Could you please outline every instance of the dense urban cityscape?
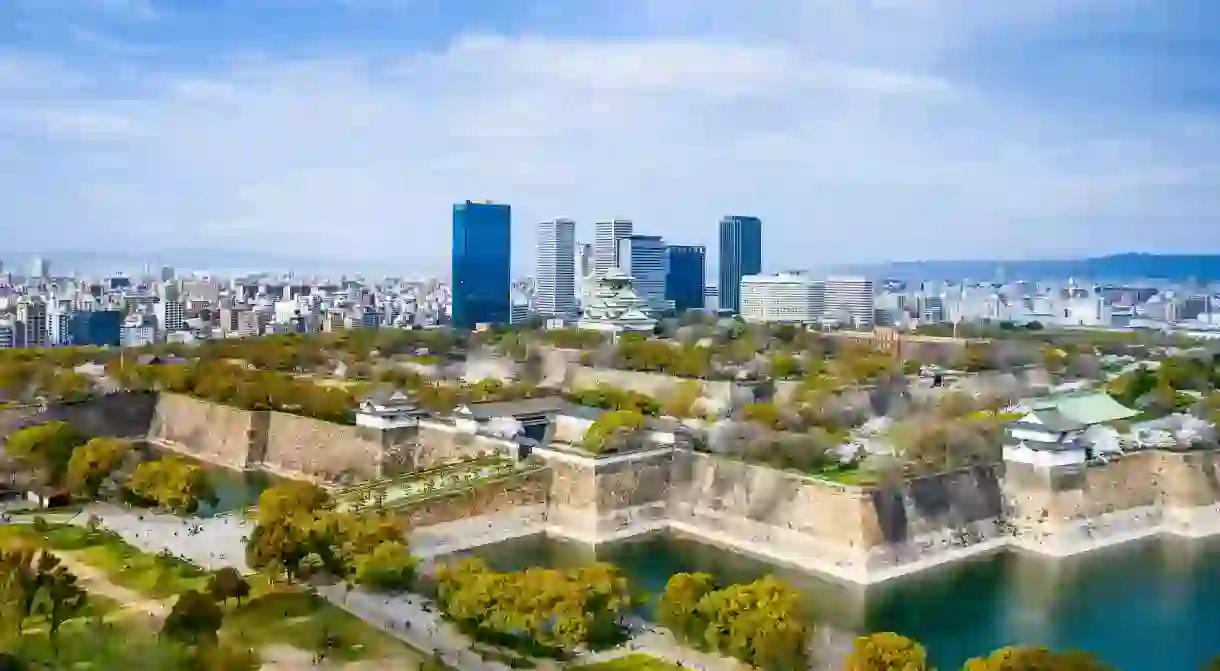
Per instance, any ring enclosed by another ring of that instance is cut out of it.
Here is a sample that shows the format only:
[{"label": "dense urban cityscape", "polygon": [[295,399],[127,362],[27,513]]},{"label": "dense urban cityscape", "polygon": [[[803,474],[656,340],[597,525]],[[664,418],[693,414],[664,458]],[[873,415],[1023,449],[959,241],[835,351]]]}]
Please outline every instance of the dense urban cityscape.
[{"label": "dense urban cityscape", "polygon": [[134,278],[120,274],[96,279],[53,274],[54,258],[36,258],[25,273],[0,267],[0,348],[79,346],[139,347],[156,343],[193,343],[203,339],[320,332],[357,328],[424,328],[450,325],[466,329],[514,325],[613,327],[583,316],[604,313],[607,297],[601,282],[611,270],[629,279],[629,287],[609,300],[638,310],[645,319],[632,328],[650,330],[657,319],[694,310],[739,316],[748,323],[789,323],[824,328],[868,331],[879,326],[909,330],[947,324],[993,323],[1020,326],[1147,329],[1220,338],[1220,293],[1207,284],[1133,278],[927,278],[920,282],[864,276],[816,276],[800,271],[763,273],[764,225],[756,216],[726,216],[719,224],[719,273],[709,282],[706,245],[669,244],[660,236],[637,233],[632,220],[596,221],[592,243],[578,243],[576,221],[556,218],[536,225],[536,269],[532,277],[511,278],[512,219],[509,205],[470,200],[453,207],[452,279],[417,281],[344,277],[326,279],[258,274],[240,277],[178,276],[170,266]]},{"label": "dense urban cityscape", "polygon": [[586,0],[236,0],[0,0],[0,671],[1220,671],[1220,68],[1220,3],[1191,0]]}]

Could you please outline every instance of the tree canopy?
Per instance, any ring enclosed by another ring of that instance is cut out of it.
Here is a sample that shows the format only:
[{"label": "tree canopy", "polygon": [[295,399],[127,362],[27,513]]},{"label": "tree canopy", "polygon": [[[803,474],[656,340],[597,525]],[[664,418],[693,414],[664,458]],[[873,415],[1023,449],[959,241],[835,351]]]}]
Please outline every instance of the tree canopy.
[{"label": "tree canopy", "polygon": [[806,667],[809,631],[800,593],[770,575],[748,584],[739,584],[717,589],[710,574],[676,574],[669,581],[657,604],[658,619],[680,639],[696,647],[713,650],[736,658],[761,669],[779,671]]},{"label": "tree canopy", "polygon": [[626,581],[617,568],[609,564],[597,563],[571,570],[537,568],[505,573],[494,571],[481,559],[473,558],[438,567],[436,574],[440,607],[445,614],[467,633],[477,638],[540,654],[561,654],[584,644],[594,645],[615,640],[620,634],[623,617],[635,602]]},{"label": "tree canopy", "polygon": [[62,421],[52,421],[20,429],[9,435],[5,447],[5,455],[28,467],[40,486],[57,489],[64,486],[70,463],[77,447],[85,443],[85,437],[71,425]]},{"label": "tree canopy", "polygon": [[211,478],[203,467],[177,456],[166,456],[161,458],[144,462],[137,467],[125,486],[128,492],[139,500],[181,514],[195,513],[201,505],[214,505],[217,497]]}]

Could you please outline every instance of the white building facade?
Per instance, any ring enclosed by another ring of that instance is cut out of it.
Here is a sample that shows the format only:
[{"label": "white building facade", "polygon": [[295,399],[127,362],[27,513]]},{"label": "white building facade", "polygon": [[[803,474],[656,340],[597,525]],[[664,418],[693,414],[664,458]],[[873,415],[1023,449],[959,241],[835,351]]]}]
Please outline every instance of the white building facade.
[{"label": "white building facade", "polygon": [[535,310],[540,314],[548,316],[565,316],[574,315],[576,311],[576,260],[575,221],[568,219],[558,219],[540,223],[538,227],[534,304]]},{"label": "white building facade", "polygon": [[826,319],[835,321],[846,327],[862,330],[871,330],[875,323],[875,300],[874,285],[872,281],[863,277],[828,277],[825,281],[825,306],[824,315]]},{"label": "white building facade", "polygon": [[825,310],[825,283],[799,274],[782,273],[771,275],[749,275],[742,278],[740,289],[741,315],[746,321],[760,323],[780,322],[793,323],[813,323],[820,320]]},{"label": "white building facade", "polygon": [[633,223],[629,220],[596,221],[595,228],[594,255],[594,272],[597,278],[603,277],[610,268],[621,267],[618,256],[620,248],[619,244],[622,239],[633,235]]}]

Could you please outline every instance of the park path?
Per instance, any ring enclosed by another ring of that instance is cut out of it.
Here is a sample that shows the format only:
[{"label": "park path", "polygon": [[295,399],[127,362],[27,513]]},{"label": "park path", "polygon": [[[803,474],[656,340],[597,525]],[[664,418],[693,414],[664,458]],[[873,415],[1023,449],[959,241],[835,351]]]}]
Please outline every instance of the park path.
[{"label": "park path", "polygon": [[91,565],[77,559],[69,552],[55,550],[52,554],[59,558],[62,565],[77,577],[79,585],[88,592],[114,600],[121,604],[123,613],[134,611],[146,614],[158,620],[163,619],[168,613],[170,609],[166,602],[146,597],[137,592],[111,582],[104,572]]}]

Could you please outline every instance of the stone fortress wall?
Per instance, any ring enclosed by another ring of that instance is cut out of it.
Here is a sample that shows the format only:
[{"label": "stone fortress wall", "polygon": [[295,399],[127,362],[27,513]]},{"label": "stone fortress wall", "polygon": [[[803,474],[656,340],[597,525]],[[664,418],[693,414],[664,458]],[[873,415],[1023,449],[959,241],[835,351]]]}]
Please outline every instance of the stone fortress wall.
[{"label": "stone fortress wall", "polygon": [[813,570],[850,582],[871,583],[958,558],[1012,547],[1058,557],[1161,532],[1198,537],[1220,533],[1220,452],[1143,452],[1072,474],[1035,473],[1013,465],[978,466],[881,486],[847,485],[680,449],[610,459],[548,454],[553,476],[547,510],[547,532],[593,544],[667,528],[773,561]]},{"label": "stone fortress wall", "polygon": [[[1164,532],[1196,537],[1220,533],[1220,451],[1132,453],[1110,463],[1067,472],[1037,471],[1015,464],[971,468],[883,486],[851,486],[671,447],[656,447],[636,453],[595,457],[571,450],[541,449],[536,453],[547,461],[547,475],[497,492],[494,488],[408,512],[417,525],[498,513],[515,505],[545,508],[545,531],[593,544],[669,528],[777,561],[820,571],[854,582],[867,582],[959,556],[1012,545],[1042,554],[1065,555],[1099,545]],[[406,432],[374,431],[275,412],[245,411],[181,395],[163,394],[114,394],[84,403],[0,409],[0,433],[54,418],[72,422],[88,434],[142,437],[204,460],[238,468],[258,467],[327,481],[345,473],[366,479],[388,471],[413,471],[492,452],[507,453],[510,443],[467,433],[449,423],[426,420]]]},{"label": "stone fortress wall", "polygon": [[70,422],[87,435],[117,436],[138,439],[212,463],[238,469],[258,468],[319,481],[333,481],[345,475],[358,479],[370,479],[383,475],[429,468],[486,453],[506,452],[506,443],[481,436],[471,436],[448,423],[423,421],[414,430],[376,431],[274,411],[248,411],[176,393],[115,393],[80,403],[0,408],[0,437],[24,426],[58,419]]}]

